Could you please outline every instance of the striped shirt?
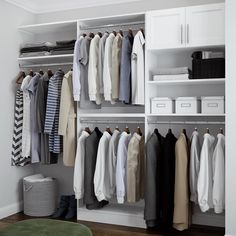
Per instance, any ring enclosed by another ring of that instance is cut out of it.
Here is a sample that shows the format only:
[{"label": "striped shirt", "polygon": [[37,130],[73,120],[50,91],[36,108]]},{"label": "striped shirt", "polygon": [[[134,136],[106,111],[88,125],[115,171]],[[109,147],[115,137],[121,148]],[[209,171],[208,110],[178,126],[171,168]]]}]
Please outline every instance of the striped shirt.
[{"label": "striped shirt", "polygon": [[59,136],[58,133],[59,115],[60,103],[61,91],[62,81],[64,76],[64,72],[60,71],[58,71],[50,78],[49,83],[48,92],[47,103],[45,120],[45,124],[44,131],[45,133],[49,134],[49,148],[50,152],[57,153],[61,153],[62,151],[62,136]]}]

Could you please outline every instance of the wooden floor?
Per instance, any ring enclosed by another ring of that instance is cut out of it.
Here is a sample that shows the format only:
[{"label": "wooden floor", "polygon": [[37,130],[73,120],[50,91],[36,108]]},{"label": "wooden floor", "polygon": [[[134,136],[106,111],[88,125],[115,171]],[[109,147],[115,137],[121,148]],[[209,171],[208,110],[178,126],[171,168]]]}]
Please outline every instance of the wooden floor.
[{"label": "wooden floor", "polygon": [[[212,228],[210,227],[208,228],[196,226],[192,226],[191,229],[183,232],[174,231],[168,232],[164,232],[148,231],[144,229],[140,229],[127,227],[96,223],[79,221],[79,223],[81,223],[87,226],[92,230],[93,234],[93,236],[146,236],[150,235],[163,236],[223,236],[224,234],[224,229],[220,228]],[[32,219],[34,217],[29,217],[23,214],[23,213],[20,213],[16,214],[0,220],[0,228],[2,228],[19,221],[28,219]]]}]

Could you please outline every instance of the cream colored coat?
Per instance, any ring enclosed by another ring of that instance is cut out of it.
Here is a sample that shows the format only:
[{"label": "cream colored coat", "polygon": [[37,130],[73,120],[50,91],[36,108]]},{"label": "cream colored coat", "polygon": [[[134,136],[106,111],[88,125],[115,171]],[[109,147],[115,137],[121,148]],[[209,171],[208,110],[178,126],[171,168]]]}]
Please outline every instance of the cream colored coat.
[{"label": "cream colored coat", "polygon": [[182,132],[176,143],[175,150],[176,159],[175,166],[175,184],[174,201],[174,205],[173,226],[174,228],[181,231],[189,228],[189,209],[190,211],[189,204],[189,194],[188,175],[188,171],[189,153],[187,140],[184,134]]},{"label": "cream colored coat", "polygon": [[76,145],[76,121],[75,104],[73,98],[72,74],[72,71],[69,71],[64,77],[62,84],[61,95],[60,107],[59,120],[59,127],[58,134],[63,136],[63,161],[65,166],[74,166],[75,159]]}]

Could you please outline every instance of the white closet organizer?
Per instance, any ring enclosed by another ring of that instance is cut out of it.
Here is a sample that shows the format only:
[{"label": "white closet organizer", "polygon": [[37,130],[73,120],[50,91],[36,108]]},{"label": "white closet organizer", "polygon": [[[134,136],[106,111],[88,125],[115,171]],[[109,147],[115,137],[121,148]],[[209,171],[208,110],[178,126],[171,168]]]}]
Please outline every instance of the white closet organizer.
[{"label": "white closet organizer", "polygon": [[[173,98],[180,97],[186,97],[217,96],[225,96],[225,78],[221,78],[182,80],[153,81],[153,77],[158,69],[162,68],[185,67],[192,69],[192,60],[191,56],[194,51],[208,50],[221,51],[225,51],[224,40],[224,3],[207,5],[187,7],[172,9],[152,11],[146,14],[146,73],[145,77],[146,81],[145,106],[145,113],[146,121],[145,125],[146,137],[150,135],[155,127],[165,136],[169,127],[177,138],[181,130],[185,128],[189,137],[196,127],[202,136],[208,127],[212,135],[216,136],[220,129],[225,127],[225,114],[203,114],[199,113],[195,114],[160,114],[156,115],[151,113],[151,99],[154,97],[169,97]],[[192,223],[196,224],[218,226],[224,227],[224,214],[217,215],[210,211],[203,214],[198,207],[194,206],[193,212]]]},{"label": "white closet organizer", "polygon": [[[208,128],[214,136],[220,128],[224,128],[225,115],[207,114],[186,115],[173,114],[151,115],[151,97],[212,96],[225,96],[225,78],[178,81],[152,81],[152,77],[158,68],[188,66],[191,70],[191,55],[193,51],[202,50],[224,50],[224,4],[208,5],[156,11],[95,19],[84,19],[69,21],[22,26],[18,28],[26,42],[52,41],[74,39],[84,33],[104,31],[121,30],[125,31],[131,28],[135,31],[145,26],[146,43],[145,60],[145,106],[135,106],[118,103],[114,105],[105,102],[100,109],[93,110],[77,108],[78,135],[85,126],[93,127],[98,126],[102,131],[108,125],[113,129],[118,125],[121,131],[127,124],[131,131],[140,126],[147,139],[156,126],[164,136],[170,126],[177,137],[182,128],[186,128],[189,136],[196,126],[201,134]],[[146,228],[144,217],[144,202],[120,205],[112,200],[109,205],[99,210],[88,210],[84,207],[82,202],[78,202],[77,220],[82,220]],[[67,70],[72,66],[73,55],[69,54],[63,55],[47,56],[24,58],[18,58],[20,68],[61,68]],[[53,175],[60,182],[60,194],[73,193],[73,169],[64,167],[62,162],[55,166],[36,165],[36,171],[48,175]],[[210,212],[203,214],[195,207],[193,214],[193,224],[224,226],[224,215],[215,215]],[[198,42],[192,41],[198,33]],[[192,32],[193,27],[199,30]],[[207,18],[207,25],[203,22]]]}]

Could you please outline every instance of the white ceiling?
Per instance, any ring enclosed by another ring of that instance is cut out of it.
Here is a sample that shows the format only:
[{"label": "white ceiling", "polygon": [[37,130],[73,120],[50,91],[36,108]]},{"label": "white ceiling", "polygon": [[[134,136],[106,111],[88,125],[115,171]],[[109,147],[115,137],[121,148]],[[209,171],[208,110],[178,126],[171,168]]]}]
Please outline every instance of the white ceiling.
[{"label": "white ceiling", "polygon": [[134,2],[143,1],[141,0],[6,0],[6,1],[25,9],[31,12],[36,13],[42,13],[59,11],[79,8],[83,8],[99,6],[106,5],[117,4],[121,3]]}]

